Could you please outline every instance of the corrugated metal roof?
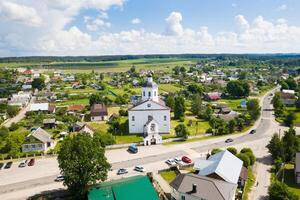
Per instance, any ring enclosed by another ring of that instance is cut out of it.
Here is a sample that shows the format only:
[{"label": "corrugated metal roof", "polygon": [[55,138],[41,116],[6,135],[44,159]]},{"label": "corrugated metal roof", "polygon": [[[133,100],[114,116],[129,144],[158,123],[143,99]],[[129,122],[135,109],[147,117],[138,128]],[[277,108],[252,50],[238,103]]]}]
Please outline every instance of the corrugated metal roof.
[{"label": "corrugated metal roof", "polygon": [[232,183],[236,184],[238,181],[239,177],[243,164],[243,162],[238,158],[228,151],[227,150],[220,152],[209,157],[208,160],[202,160],[200,159],[195,161],[194,169],[200,170],[198,175],[206,176],[215,173],[217,174],[226,181]]}]

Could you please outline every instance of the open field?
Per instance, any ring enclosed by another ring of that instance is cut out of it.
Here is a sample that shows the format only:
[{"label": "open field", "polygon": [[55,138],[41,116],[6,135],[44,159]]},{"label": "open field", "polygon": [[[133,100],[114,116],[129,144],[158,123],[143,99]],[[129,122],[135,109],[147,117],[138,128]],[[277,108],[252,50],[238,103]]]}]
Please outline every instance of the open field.
[{"label": "open field", "polygon": [[138,71],[143,69],[144,70],[153,70],[170,71],[174,67],[178,65],[188,66],[194,63],[199,59],[167,58],[141,58],[139,59],[133,59],[112,61],[90,62],[56,62],[46,63],[48,62],[42,63],[26,63],[28,62],[20,63],[0,63],[0,67],[5,67],[18,68],[20,67],[25,68],[30,67],[28,68],[51,69],[58,69],[63,70],[66,72],[70,72],[83,73],[90,72],[93,70],[96,72],[121,72],[129,70],[131,66],[135,66]]}]

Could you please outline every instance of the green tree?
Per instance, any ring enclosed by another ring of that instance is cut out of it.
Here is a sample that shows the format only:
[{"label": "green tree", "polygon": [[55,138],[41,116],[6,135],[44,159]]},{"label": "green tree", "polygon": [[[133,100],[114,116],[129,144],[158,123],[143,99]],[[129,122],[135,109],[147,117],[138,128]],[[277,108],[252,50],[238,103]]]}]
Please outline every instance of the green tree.
[{"label": "green tree", "polygon": [[243,161],[243,166],[246,167],[250,166],[251,162],[249,157],[244,153],[240,153],[236,155],[239,159]]},{"label": "green tree", "polygon": [[248,83],[244,81],[236,80],[238,81],[229,81],[227,84],[226,89],[230,96],[235,97],[245,97],[249,96],[250,92],[250,87]]},{"label": "green tree", "polygon": [[12,106],[8,105],[7,108],[6,113],[7,111],[8,116],[11,118],[17,115],[20,109],[16,106]]},{"label": "green tree", "polygon": [[175,105],[175,101],[174,96],[170,95],[167,96],[165,101],[167,106],[172,110],[174,110]]},{"label": "green tree", "polygon": [[185,124],[180,124],[175,127],[175,132],[177,137],[182,137],[186,139],[187,139],[187,138],[189,134],[189,132]]},{"label": "green tree", "polygon": [[238,154],[237,153],[237,149],[233,147],[229,147],[226,149],[234,155]]},{"label": "green tree", "polygon": [[285,117],[284,122],[286,126],[290,127],[294,125],[294,121],[296,118],[296,116],[294,112],[289,112],[287,116]]},{"label": "green tree", "polygon": [[230,133],[233,133],[235,130],[236,124],[237,126],[236,120],[232,119],[234,120],[230,120],[228,123],[228,129]]},{"label": "green tree", "polygon": [[42,77],[38,78],[35,78],[32,82],[32,88],[35,89],[42,90],[45,86],[45,79]]},{"label": "green tree", "polygon": [[191,107],[191,111],[194,115],[199,116],[199,115],[202,110],[202,100],[200,94],[198,94],[198,93],[194,95]]},{"label": "green tree", "polygon": [[286,184],[283,183],[278,181],[274,181],[270,186],[268,190],[269,198],[271,200],[298,200],[298,196],[291,192],[290,192]]},{"label": "green tree", "polygon": [[64,139],[61,144],[61,147],[58,153],[58,160],[59,166],[61,170],[64,175],[64,185],[66,185],[71,193],[72,193],[75,199],[85,199],[88,188],[89,185],[94,184],[99,181],[105,181],[107,177],[108,170],[110,169],[110,165],[107,161],[105,154],[105,149],[101,147],[101,143],[98,139],[94,139],[87,134],[78,134],[72,137],[70,136]]},{"label": "green tree", "polygon": [[276,132],[272,137],[269,143],[266,147],[267,147],[269,152],[272,156],[273,160],[280,158],[283,158],[283,145],[280,138],[279,137],[279,136]]},{"label": "green tree", "polygon": [[250,115],[251,119],[253,120],[257,120],[260,115],[261,108],[260,108],[258,99],[250,99],[247,103],[247,110]]},{"label": "green tree", "polygon": [[185,101],[183,97],[179,96],[175,98],[174,114],[174,118],[177,119],[181,119],[179,118],[184,117],[186,108],[185,107]]},{"label": "green tree", "polygon": [[283,162],[281,158],[278,158],[274,160],[273,165],[274,163],[274,169],[276,174],[281,168],[283,163]]},{"label": "green tree", "polygon": [[283,149],[284,153],[284,157],[283,161],[288,162],[293,161],[295,157],[296,152],[300,150],[300,146],[299,139],[296,135],[295,129],[291,128],[287,131],[286,130],[282,139]]}]

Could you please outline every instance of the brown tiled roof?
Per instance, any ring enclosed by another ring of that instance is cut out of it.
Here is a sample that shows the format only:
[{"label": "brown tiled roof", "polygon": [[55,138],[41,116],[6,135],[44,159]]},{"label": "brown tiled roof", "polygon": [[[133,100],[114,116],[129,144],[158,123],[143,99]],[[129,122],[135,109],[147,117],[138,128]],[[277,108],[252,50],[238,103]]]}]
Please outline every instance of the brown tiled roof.
[{"label": "brown tiled roof", "polygon": [[240,174],[240,178],[244,180],[247,180],[248,176],[248,171],[246,167],[242,167]]},{"label": "brown tiled roof", "polygon": [[80,111],[84,110],[85,106],[83,105],[79,105],[81,104],[77,105],[71,105],[68,107],[68,111]]},{"label": "brown tiled roof", "polygon": [[108,115],[107,108],[104,104],[94,104],[91,108],[91,116],[104,116]]}]

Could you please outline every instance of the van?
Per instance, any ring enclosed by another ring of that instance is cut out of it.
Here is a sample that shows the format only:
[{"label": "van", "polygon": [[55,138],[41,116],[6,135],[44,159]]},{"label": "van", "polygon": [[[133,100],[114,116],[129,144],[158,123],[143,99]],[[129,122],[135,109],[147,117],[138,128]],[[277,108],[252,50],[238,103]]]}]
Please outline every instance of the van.
[{"label": "van", "polygon": [[130,145],[128,149],[129,152],[133,153],[137,153],[138,151],[138,149],[136,145],[134,144],[132,145]]}]

